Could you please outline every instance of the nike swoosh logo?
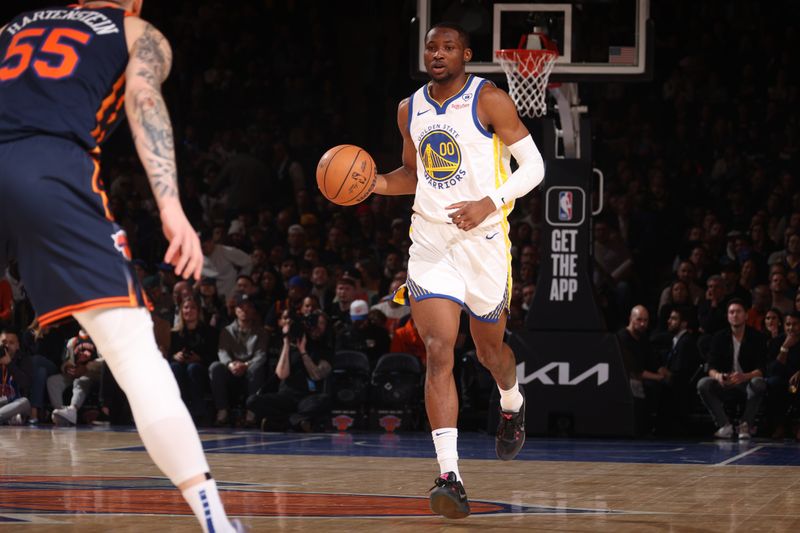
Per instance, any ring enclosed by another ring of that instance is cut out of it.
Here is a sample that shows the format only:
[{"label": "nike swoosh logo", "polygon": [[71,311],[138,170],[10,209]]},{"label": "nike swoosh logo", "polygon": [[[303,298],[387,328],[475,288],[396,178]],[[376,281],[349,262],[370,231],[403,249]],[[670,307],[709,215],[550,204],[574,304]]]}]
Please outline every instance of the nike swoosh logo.
[{"label": "nike swoosh logo", "polygon": [[430,111],[430,109],[429,109],[422,111],[418,111],[417,114],[417,116],[419,116],[426,113]]},{"label": "nike swoosh logo", "polygon": [[495,232],[495,233],[491,235],[487,235],[485,238],[488,240],[490,240],[494,238],[500,232]]},{"label": "nike swoosh logo", "polygon": [[440,433],[435,433],[435,436],[440,436],[445,434],[449,432],[442,432]]}]

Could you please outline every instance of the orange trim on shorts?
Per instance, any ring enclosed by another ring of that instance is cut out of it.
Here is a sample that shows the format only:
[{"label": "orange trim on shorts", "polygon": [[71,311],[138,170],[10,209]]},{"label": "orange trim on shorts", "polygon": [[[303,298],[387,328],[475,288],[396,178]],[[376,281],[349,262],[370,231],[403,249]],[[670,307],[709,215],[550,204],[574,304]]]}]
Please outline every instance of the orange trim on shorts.
[{"label": "orange trim on shorts", "polygon": [[100,187],[99,179],[100,165],[96,158],[93,158],[93,163],[95,167],[91,182],[93,191],[100,196],[105,213],[105,217],[110,221],[115,221],[108,207],[108,198],[105,190]]},{"label": "orange trim on shorts", "polygon": [[67,318],[77,312],[86,311],[94,309],[117,307],[141,307],[136,299],[132,300],[129,296],[124,296],[120,297],[111,297],[96,299],[56,309],[38,317],[38,322],[41,327],[47,326],[59,321]]}]

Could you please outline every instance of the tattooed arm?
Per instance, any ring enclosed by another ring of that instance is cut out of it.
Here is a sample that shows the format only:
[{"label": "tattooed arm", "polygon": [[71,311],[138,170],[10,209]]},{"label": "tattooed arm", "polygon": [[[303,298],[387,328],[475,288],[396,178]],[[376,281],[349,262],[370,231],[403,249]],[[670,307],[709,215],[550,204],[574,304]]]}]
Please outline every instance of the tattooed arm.
[{"label": "tattooed arm", "polygon": [[127,117],[137,152],[145,171],[160,212],[164,233],[170,244],[163,260],[175,266],[176,273],[185,277],[192,276],[199,280],[203,259],[198,237],[186,218],[179,201],[173,133],[169,114],[161,92],[161,85],[168,75],[171,66],[172,52],[168,42],[158,30],[138,17],[127,17],[125,23],[126,37],[129,49],[129,60],[126,72],[125,104]]}]

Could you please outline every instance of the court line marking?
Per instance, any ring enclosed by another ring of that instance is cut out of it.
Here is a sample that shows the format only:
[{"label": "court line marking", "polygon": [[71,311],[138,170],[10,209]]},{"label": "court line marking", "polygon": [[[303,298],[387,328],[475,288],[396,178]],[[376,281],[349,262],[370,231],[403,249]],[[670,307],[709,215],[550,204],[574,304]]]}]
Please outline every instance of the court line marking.
[{"label": "court line marking", "polygon": [[[276,445],[290,443],[311,441],[323,439],[326,437],[318,436],[313,436],[311,437],[306,437],[302,438],[277,441],[271,441],[256,443],[252,443],[237,445],[216,447],[204,449],[205,452],[212,453],[221,450],[225,450],[239,448],[259,447],[264,446]],[[203,441],[204,444],[217,442],[219,441]]]},{"label": "court line marking", "polygon": [[753,448],[732,457],[726,460],[716,464],[710,466],[716,467],[724,466],[743,458],[765,447],[760,445]]}]

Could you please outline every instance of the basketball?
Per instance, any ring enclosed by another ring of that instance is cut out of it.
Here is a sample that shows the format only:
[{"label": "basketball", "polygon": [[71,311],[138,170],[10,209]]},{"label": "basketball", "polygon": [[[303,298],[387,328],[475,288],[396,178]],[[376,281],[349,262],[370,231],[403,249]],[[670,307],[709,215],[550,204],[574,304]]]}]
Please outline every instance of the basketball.
[{"label": "basketball", "polygon": [[372,192],[376,184],[376,173],[374,160],[364,149],[353,145],[339,145],[329,149],[321,158],[316,169],[316,176],[318,187],[324,196],[333,203],[344,206],[355,205],[365,200]]}]

